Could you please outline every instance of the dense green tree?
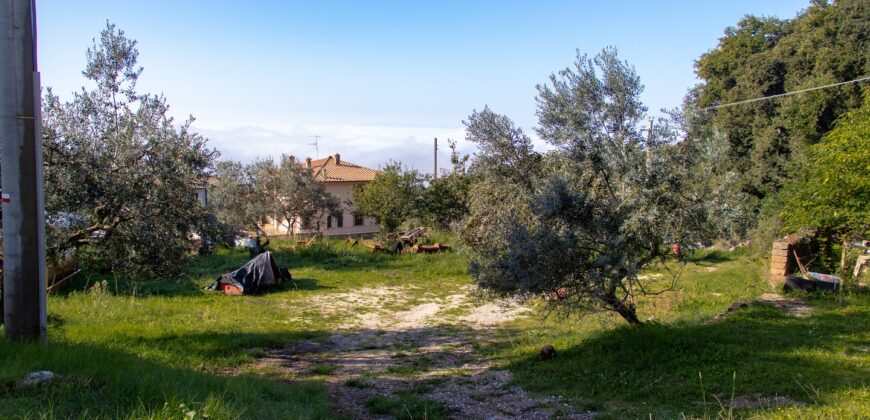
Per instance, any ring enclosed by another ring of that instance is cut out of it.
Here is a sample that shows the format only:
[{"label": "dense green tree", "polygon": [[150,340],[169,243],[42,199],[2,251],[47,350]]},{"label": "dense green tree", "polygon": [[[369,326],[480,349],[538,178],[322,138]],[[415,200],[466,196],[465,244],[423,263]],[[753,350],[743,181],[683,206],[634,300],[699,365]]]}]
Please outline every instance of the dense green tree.
[{"label": "dense green tree", "polygon": [[[726,30],[717,47],[700,57],[697,63],[697,74],[704,82],[700,91],[699,106],[704,107],[773,95],[854,79],[870,74],[870,63],[866,53],[870,48],[870,4],[865,0],[839,0],[835,2],[816,1],[796,18],[789,20],[749,16],[742,19],[737,25]],[[861,104],[860,86],[853,84],[714,110],[712,123],[727,139],[730,146],[727,165],[742,174],[740,185],[744,191],[761,200],[777,192],[786,180],[788,162],[828,132],[837,118]]]},{"label": "dense green tree", "polygon": [[508,119],[487,109],[473,113],[465,123],[468,139],[479,146],[472,168],[480,178],[471,188],[468,214],[461,233],[470,250],[470,273],[482,288],[501,294],[531,296],[558,291],[565,298],[556,304],[568,311],[596,308],[615,312],[634,325],[640,323],[634,302],[635,294],[646,290],[636,275],[646,266],[668,255],[663,246],[674,242],[686,244],[721,236],[723,224],[713,223],[730,213],[715,190],[699,187],[697,165],[684,162],[708,158],[715,150],[697,146],[675,147],[675,130],[658,130],[650,136],[641,135],[639,127],[647,109],[638,100],[643,88],[632,67],[617,58],[616,50],[606,49],[593,58],[579,55],[574,66],[551,76],[549,84],[538,86],[539,135],[556,148],[543,156],[533,150],[531,140]]},{"label": "dense green tree", "polygon": [[44,97],[43,118],[45,177],[45,202],[49,251],[57,254],[77,247],[81,258],[87,257],[104,268],[117,272],[144,275],[177,275],[185,269],[185,258],[195,232],[207,230],[201,225],[208,221],[206,209],[199,205],[192,188],[202,182],[217,153],[207,148],[206,139],[190,129],[192,118],[178,125],[168,114],[169,107],[164,97],[136,92],[136,82],[142,71],[137,64],[138,53],[135,41],[129,39],[112,24],[108,25],[87,52],[87,64],[83,75],[96,86],[76,92],[70,102],[63,102],[49,89]]},{"label": "dense green tree", "polygon": [[806,159],[794,167],[795,177],[787,186],[783,194],[785,206],[781,214],[788,229],[813,228],[836,235],[864,234],[870,231],[870,89],[867,88],[863,105],[841,117],[837,122],[834,129],[824,136],[820,142],[810,147]]},{"label": "dense green tree", "polygon": [[422,205],[421,198],[424,187],[424,180],[417,171],[404,169],[400,163],[391,161],[384,167],[372,181],[360,187],[354,189],[353,195],[356,209],[361,214],[376,218],[385,232],[394,232],[405,221],[422,213]]}]

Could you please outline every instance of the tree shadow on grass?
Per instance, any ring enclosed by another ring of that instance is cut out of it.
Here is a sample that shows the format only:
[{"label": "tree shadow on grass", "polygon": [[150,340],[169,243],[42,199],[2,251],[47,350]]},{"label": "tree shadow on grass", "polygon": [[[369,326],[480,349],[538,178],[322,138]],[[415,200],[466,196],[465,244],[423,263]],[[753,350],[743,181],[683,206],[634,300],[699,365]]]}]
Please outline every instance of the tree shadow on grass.
[{"label": "tree shadow on grass", "polygon": [[[30,344],[16,344],[4,342],[0,349],[0,357],[3,361],[0,377],[0,418],[30,418],[39,417],[62,418],[186,418],[190,411],[213,418],[271,418],[285,416],[289,413],[299,417],[327,417],[330,407],[324,384],[318,381],[278,381],[255,375],[225,376],[154,361],[111,347],[94,344],[54,342],[48,345]],[[55,379],[35,386],[20,386],[19,381],[27,372],[49,370],[61,376]]]},{"label": "tree shadow on grass", "polygon": [[265,293],[269,293],[281,291],[286,291],[303,290],[307,291],[322,290],[335,289],[335,286],[327,286],[319,284],[317,279],[305,277],[306,278],[296,278],[294,277],[292,281],[286,282],[279,287],[273,290],[266,290]]},{"label": "tree shadow on grass", "polygon": [[[53,294],[59,296],[69,296],[70,294],[95,290],[104,293],[121,296],[149,297],[154,296],[179,297],[195,297],[210,293],[216,294],[220,292],[203,290],[206,286],[211,284],[225,272],[209,277],[201,277],[191,276],[178,280],[164,280],[160,279],[148,280],[140,280],[117,276],[83,274],[78,278],[69,282],[68,286]],[[307,277],[295,278],[290,282],[286,282],[278,287],[261,289],[256,295],[265,295],[284,292],[290,292],[302,290],[309,291],[331,289],[335,287],[318,284],[318,279]],[[238,267],[225,271],[230,272],[238,268]]]},{"label": "tree shadow on grass", "polygon": [[686,258],[686,261],[697,264],[707,263],[714,264],[731,261],[743,255],[743,252],[729,252],[721,250],[706,251],[702,250],[698,250]]},{"label": "tree shadow on grass", "polygon": [[188,277],[176,280],[150,279],[135,279],[123,276],[116,276],[109,274],[98,274],[83,272],[64,284],[64,287],[53,292],[53,296],[68,296],[73,293],[96,292],[122,296],[146,297],[151,296],[197,296],[202,294],[201,289],[203,281],[196,278]]},{"label": "tree shadow on grass", "polygon": [[[324,378],[297,366],[279,367],[273,372],[257,370],[251,374],[239,366],[249,365],[254,360],[298,343],[315,342],[324,337],[326,331],[309,331],[266,334],[229,332],[186,334],[167,334],[156,337],[115,336],[109,344],[54,342],[48,345],[4,343],[0,350],[0,418],[188,418],[190,411],[213,418],[330,418],[332,409]],[[23,387],[18,384],[25,373],[46,369],[58,374],[58,378],[33,387]],[[415,387],[395,403],[404,410],[407,403],[418,404],[423,415],[441,407],[415,396],[420,389]],[[406,345],[406,339],[425,337],[418,345],[431,344],[429,328],[393,338]],[[378,332],[367,330],[345,334],[347,340],[361,340],[368,337],[384,337]],[[387,359],[380,365],[393,366],[400,362]],[[135,349],[147,358],[123,349]],[[450,340],[445,332],[437,339]],[[439,352],[446,357],[452,357],[452,352]],[[189,366],[203,366],[195,370]]]},{"label": "tree shadow on grass", "polygon": [[[720,396],[726,404],[733,387],[735,395],[788,396],[796,400],[812,402],[806,390],[809,385],[828,393],[867,384],[870,372],[856,357],[844,357],[843,348],[853,344],[853,338],[863,333],[870,322],[870,312],[862,310],[849,317],[831,312],[805,318],[790,317],[772,308],[755,305],[743,311],[732,314],[721,322],[667,325],[650,324],[639,327],[622,327],[601,333],[573,347],[561,350],[552,362],[542,362],[532,355],[509,366],[523,387],[534,392],[569,396],[599,408],[612,408],[627,404],[636,409],[635,415],[644,415],[654,408],[672,413],[703,414],[702,389],[707,393],[707,402],[714,401],[711,394]],[[699,375],[703,375],[703,389]]]}]

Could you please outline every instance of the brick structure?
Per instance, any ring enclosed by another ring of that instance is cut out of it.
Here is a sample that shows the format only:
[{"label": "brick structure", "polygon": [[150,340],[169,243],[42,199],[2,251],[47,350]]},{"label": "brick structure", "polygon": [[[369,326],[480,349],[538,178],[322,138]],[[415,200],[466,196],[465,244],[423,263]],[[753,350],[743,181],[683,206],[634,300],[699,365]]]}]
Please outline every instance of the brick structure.
[{"label": "brick structure", "polygon": [[792,244],[788,239],[774,241],[771,252],[770,273],[770,280],[772,284],[783,284],[785,280],[786,275],[790,273],[794,263],[794,256],[791,254]]}]

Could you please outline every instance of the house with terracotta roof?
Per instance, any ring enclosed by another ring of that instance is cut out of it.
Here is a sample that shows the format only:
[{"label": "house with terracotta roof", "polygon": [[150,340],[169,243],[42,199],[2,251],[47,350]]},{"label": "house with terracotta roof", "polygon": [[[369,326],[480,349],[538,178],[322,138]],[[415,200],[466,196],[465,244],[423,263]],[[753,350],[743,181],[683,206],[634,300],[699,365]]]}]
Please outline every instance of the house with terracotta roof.
[{"label": "house with terracotta roof", "polygon": [[[324,184],[325,190],[339,199],[341,203],[341,212],[324,218],[319,224],[319,232],[325,236],[347,236],[368,235],[378,232],[380,228],[376,220],[353,212],[353,191],[355,187],[363,185],[373,180],[378,173],[377,171],[366,167],[342,160],[340,154],[337,153],[326,158],[314,160],[307,158],[303,166],[310,169],[315,178]],[[276,223],[269,224],[266,231],[272,234],[286,234],[290,233],[303,235],[318,233],[318,224],[313,221],[302,221],[289,228]]]}]

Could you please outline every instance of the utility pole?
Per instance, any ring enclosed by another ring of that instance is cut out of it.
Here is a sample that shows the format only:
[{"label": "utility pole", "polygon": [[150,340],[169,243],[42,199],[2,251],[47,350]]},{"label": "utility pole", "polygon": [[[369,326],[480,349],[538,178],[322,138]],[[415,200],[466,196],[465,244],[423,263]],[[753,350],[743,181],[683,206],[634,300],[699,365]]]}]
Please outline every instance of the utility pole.
[{"label": "utility pole", "polygon": [[649,119],[649,124],[647,140],[647,145],[648,149],[652,148],[652,144],[653,126],[654,120],[651,116]]},{"label": "utility pole", "polygon": [[34,0],[2,0],[0,11],[0,146],[2,153],[2,217],[4,254],[3,266],[4,284],[4,318],[6,337],[11,340],[46,340],[45,240],[43,174],[41,132],[41,96],[36,49],[36,21]]},{"label": "utility pole", "polygon": [[437,138],[438,137],[434,138],[434,154],[433,152],[434,160],[434,165],[433,176],[435,180],[437,180],[438,174],[438,165],[437,161],[438,145]]},{"label": "utility pole", "polygon": [[649,167],[651,164],[651,158],[653,143],[653,126],[654,120],[651,116],[649,119],[649,126],[647,136],[647,166]]}]

